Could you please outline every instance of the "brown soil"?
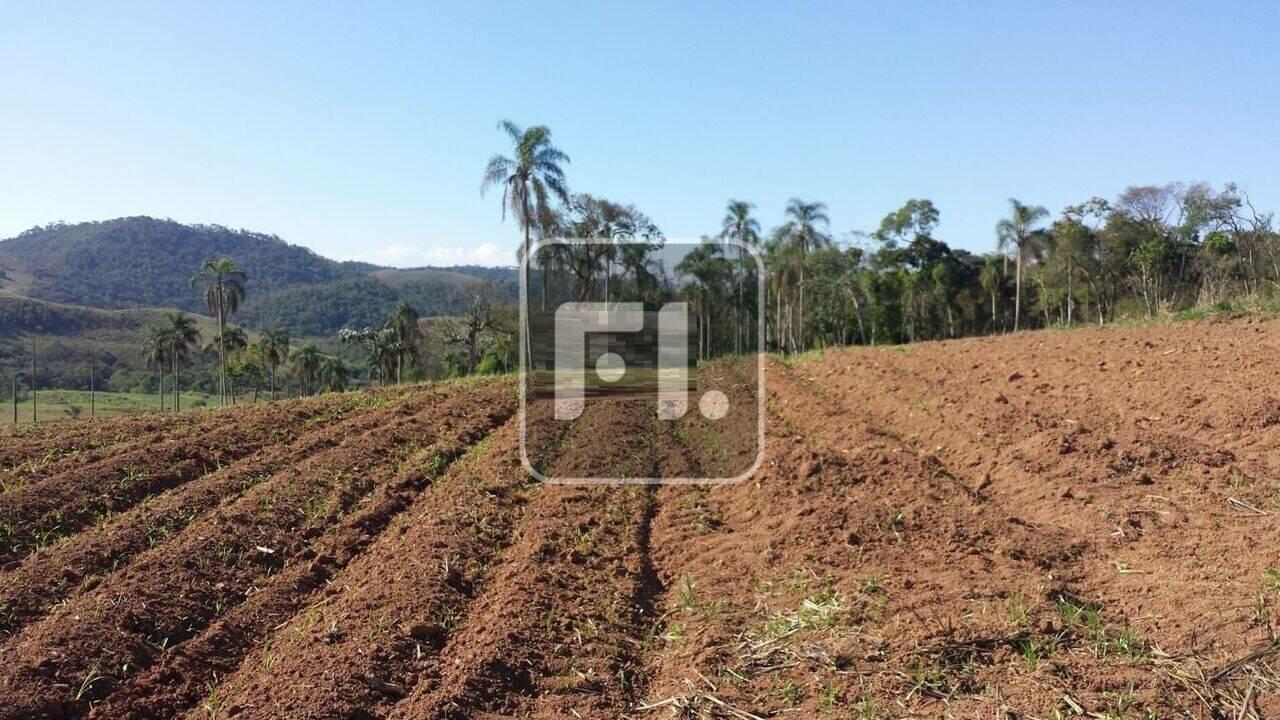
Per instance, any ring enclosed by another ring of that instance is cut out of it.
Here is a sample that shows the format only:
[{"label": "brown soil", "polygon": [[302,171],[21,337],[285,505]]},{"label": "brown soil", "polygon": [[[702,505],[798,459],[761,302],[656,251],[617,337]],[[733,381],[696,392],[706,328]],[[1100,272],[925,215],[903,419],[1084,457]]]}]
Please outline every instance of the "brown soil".
[{"label": "brown soil", "polygon": [[246,457],[263,448],[288,443],[305,431],[324,406],[314,401],[278,403],[248,410],[241,416],[225,412],[214,413],[193,423],[185,417],[177,421],[181,427],[118,447],[69,458],[64,471],[26,483],[0,495],[0,563],[11,563],[38,549],[58,542],[86,526],[96,524],[144,499]]},{"label": "brown soil", "polygon": [[[399,397],[369,398],[362,406],[364,411],[355,413],[337,404],[319,411],[307,423],[307,432],[293,441],[263,449],[239,461],[202,476],[140,504],[62,542],[40,550],[26,557],[17,567],[0,574],[0,606],[6,609],[0,620],[0,631],[10,635],[24,624],[43,615],[52,605],[97,585],[107,573],[120,567],[137,553],[160,544],[214,506],[228,502],[279,471],[315,453],[334,446],[352,434],[363,433],[386,421],[404,406],[419,406],[429,402],[435,393],[420,392]],[[380,408],[385,401],[395,403],[391,408]]]},{"label": "brown soil", "polygon": [[[30,484],[61,494],[49,505],[33,492],[0,502],[0,511],[45,517],[57,507],[88,507],[99,482],[142,460],[183,462],[175,442],[200,458],[147,502],[136,492],[53,547],[12,553],[14,564],[0,576],[0,603],[14,635],[0,646],[0,718],[498,718],[1280,717],[1277,623],[1280,564],[1266,542],[1277,532],[1280,394],[1272,385],[1280,322],[1245,321],[1029,334],[893,348],[832,351],[767,367],[766,460],[755,475],[742,483],[707,486],[559,486],[531,483],[521,468],[513,381],[492,380],[290,403],[203,428],[150,426],[160,441],[145,449],[139,434],[93,448],[93,462],[60,464]],[[537,453],[550,471],[591,469],[594,463],[636,475],[696,476],[751,453],[752,427],[686,418],[675,424],[657,421],[651,406],[622,398],[593,398],[580,420],[558,427],[544,414]],[[27,452],[66,452],[94,441],[74,423],[58,424],[67,437],[12,435]],[[751,401],[745,370],[722,363],[702,377],[737,403]],[[22,463],[24,450],[3,447],[0,456]]]}]

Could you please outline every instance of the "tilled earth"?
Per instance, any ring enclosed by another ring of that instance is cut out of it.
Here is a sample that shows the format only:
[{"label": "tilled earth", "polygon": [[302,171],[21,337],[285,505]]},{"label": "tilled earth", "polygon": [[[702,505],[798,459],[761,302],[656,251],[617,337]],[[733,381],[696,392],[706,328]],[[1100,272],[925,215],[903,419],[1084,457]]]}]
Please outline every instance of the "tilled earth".
[{"label": "tilled earth", "polygon": [[[209,413],[66,422],[0,431],[0,718],[839,718],[1280,717],[1280,555],[1277,551],[1280,455],[1280,322],[1245,318],[1224,322],[1036,333],[889,348],[832,351],[766,365],[765,461],[751,479],[722,486],[564,486],[533,483],[521,468],[515,382],[489,379],[372,391]],[[695,477],[747,444],[740,429],[692,417],[664,423],[643,403],[601,398],[573,423],[538,434],[547,471],[573,475],[597,462],[631,476]],[[736,367],[704,370],[734,402],[750,402]]]}]

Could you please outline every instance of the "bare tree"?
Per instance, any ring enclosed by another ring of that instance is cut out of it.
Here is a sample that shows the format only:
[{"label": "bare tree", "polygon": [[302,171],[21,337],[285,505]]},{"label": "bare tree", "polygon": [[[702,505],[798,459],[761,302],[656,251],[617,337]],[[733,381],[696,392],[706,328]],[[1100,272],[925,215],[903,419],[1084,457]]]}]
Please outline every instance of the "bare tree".
[{"label": "bare tree", "polygon": [[487,283],[470,289],[466,314],[458,318],[446,318],[440,321],[439,328],[445,344],[464,348],[467,356],[466,373],[473,373],[480,361],[481,355],[497,334],[510,334],[516,331],[512,322],[512,308],[497,301],[498,291],[494,284]]}]

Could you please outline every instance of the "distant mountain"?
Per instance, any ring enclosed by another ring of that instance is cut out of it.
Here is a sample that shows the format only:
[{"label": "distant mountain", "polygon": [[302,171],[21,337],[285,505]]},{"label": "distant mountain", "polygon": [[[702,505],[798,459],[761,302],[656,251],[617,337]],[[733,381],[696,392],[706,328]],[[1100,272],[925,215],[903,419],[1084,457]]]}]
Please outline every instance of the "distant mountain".
[{"label": "distant mountain", "polygon": [[101,309],[173,307],[192,312],[204,312],[199,292],[189,286],[189,279],[205,258],[229,257],[248,272],[247,299],[235,322],[254,328],[286,329],[298,336],[328,335],[345,326],[371,325],[381,321],[401,299],[411,302],[422,316],[455,314],[465,307],[467,287],[485,281],[497,281],[511,298],[516,297],[516,269],[475,267],[392,269],[361,262],[337,262],[268,234],[209,225],[189,225],[147,217],[133,217],[97,222],[55,224],[33,228],[14,238],[0,241],[0,294]]}]

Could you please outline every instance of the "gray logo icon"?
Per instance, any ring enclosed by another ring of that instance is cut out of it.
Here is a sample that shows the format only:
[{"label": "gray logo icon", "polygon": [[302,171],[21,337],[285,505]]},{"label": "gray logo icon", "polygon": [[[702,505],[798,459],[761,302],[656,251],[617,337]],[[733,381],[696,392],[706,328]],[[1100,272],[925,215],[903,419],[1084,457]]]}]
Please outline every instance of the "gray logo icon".
[{"label": "gray logo icon", "polygon": [[[763,365],[760,350],[763,293],[761,265],[751,249],[731,243],[660,243],[594,239],[545,242],[537,247],[521,290],[521,385],[522,459],[527,470],[541,481],[564,483],[713,483],[738,481],[756,470],[763,452]],[[738,335],[731,352],[725,339],[711,337],[711,317],[731,312]]]}]

